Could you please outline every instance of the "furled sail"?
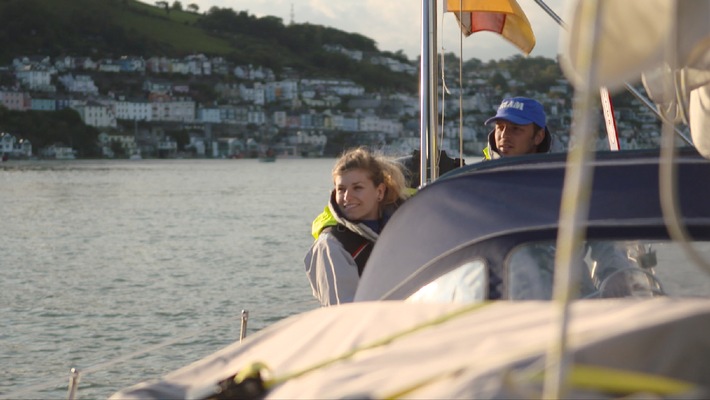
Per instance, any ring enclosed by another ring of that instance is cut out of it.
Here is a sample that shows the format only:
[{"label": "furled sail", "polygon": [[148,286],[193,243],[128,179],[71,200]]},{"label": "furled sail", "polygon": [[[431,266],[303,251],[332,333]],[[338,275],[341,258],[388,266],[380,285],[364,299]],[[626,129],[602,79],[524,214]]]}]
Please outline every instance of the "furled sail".
[{"label": "furled sail", "polygon": [[454,13],[458,21],[463,34],[467,37],[476,32],[487,31],[499,34],[526,54],[530,53],[534,47],[536,42],[530,23],[522,9],[515,0],[446,0],[445,11]]},{"label": "furled sail", "polygon": [[[593,84],[618,89],[627,82],[638,82],[641,78],[649,96],[667,116],[677,122],[688,123],[693,142],[700,153],[710,159],[710,23],[710,0],[689,1],[667,0],[626,0],[622,1],[604,1],[600,4],[596,37],[594,41],[596,57],[598,61],[594,63]],[[582,63],[591,45],[584,38],[595,26],[597,19],[585,18],[583,2],[577,1],[572,8],[572,21],[561,49],[561,66],[566,76],[574,85],[579,85],[583,79]],[[671,44],[669,38],[674,38]]]}]

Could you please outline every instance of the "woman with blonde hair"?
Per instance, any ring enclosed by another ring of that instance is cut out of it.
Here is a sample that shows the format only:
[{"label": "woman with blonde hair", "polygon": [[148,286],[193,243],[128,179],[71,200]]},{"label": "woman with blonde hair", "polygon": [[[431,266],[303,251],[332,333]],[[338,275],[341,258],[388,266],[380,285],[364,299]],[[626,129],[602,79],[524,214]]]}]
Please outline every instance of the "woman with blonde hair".
[{"label": "woman with blonde hair", "polygon": [[313,234],[316,240],[306,255],[305,261],[306,272],[312,288],[314,297],[324,306],[335,305],[352,301],[362,272],[372,249],[382,229],[392,214],[408,196],[405,179],[400,163],[371,152],[366,148],[360,147],[346,151],[336,162],[332,171],[334,186],[327,209],[313,222]]}]

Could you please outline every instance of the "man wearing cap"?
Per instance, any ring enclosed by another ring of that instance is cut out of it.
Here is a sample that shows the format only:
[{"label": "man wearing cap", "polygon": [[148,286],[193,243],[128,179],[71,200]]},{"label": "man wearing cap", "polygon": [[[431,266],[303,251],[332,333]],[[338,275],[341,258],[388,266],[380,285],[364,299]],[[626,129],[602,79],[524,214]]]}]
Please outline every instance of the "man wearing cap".
[{"label": "man wearing cap", "polygon": [[546,116],[542,104],[533,99],[522,97],[504,98],[498,109],[496,115],[485,121],[486,126],[495,121],[495,129],[488,134],[488,145],[483,151],[486,159],[494,159],[502,157],[528,154],[549,152],[552,140],[551,135],[546,125]]},{"label": "man wearing cap", "polygon": [[[486,126],[495,121],[495,129],[488,134],[488,146],[483,150],[486,160],[537,153],[546,153],[550,151],[552,142],[552,137],[546,125],[546,117],[542,104],[532,99],[524,97],[505,98],[499,106],[496,115],[485,121]],[[597,241],[593,243],[587,243],[585,252],[590,251],[589,255],[595,266],[589,271],[585,262],[580,260],[579,267],[584,266],[581,281],[581,292],[592,292],[594,285],[598,288],[604,279],[611,276],[614,272],[624,268],[637,267],[627,256],[626,247],[611,241]],[[547,258],[554,259],[555,246],[540,245],[529,248],[539,254],[547,252]]]}]

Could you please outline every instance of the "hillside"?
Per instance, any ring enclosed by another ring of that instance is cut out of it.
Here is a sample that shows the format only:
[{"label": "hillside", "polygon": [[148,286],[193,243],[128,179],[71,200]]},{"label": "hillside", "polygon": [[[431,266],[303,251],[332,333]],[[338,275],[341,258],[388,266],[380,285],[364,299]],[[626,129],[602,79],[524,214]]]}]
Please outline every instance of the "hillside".
[{"label": "hillside", "polygon": [[[215,7],[200,13],[168,7],[164,8],[130,0],[0,0],[0,65],[6,65],[15,57],[22,55],[45,55],[53,57],[67,55],[103,58],[119,57],[123,55],[179,57],[199,53],[211,56],[220,56],[238,64],[250,64],[268,67],[278,72],[291,68],[306,76],[350,78],[366,87],[397,91],[416,91],[416,80],[409,75],[392,72],[383,67],[350,59],[343,55],[324,51],[323,44],[340,45],[351,50],[360,50],[367,56],[380,54],[373,40],[361,35],[310,24],[284,25],[282,19],[269,16],[258,18],[243,11]],[[398,58],[402,56],[387,53],[389,57]]]}]

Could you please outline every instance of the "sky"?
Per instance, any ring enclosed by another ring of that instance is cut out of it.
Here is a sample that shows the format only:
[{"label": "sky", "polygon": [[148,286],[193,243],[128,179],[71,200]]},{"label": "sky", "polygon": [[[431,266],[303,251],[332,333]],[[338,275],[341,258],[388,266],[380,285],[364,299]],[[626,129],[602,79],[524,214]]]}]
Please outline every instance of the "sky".
[{"label": "sky", "polygon": [[[245,11],[258,17],[267,16],[274,16],[282,19],[284,24],[288,24],[292,18],[295,23],[308,23],[336,28],[351,33],[358,33],[375,40],[379,50],[394,52],[401,50],[410,60],[415,60],[420,52],[421,0],[180,0],[184,8],[191,4],[197,4],[200,13],[208,11],[211,7],[228,8],[237,12]],[[499,60],[523,53],[497,34],[486,32],[480,32],[462,39],[453,13],[441,13],[437,21],[437,30],[439,38],[438,52],[461,54],[464,61],[475,57],[483,61]],[[533,0],[517,0],[530,21],[536,37],[536,45],[530,55],[551,58],[556,58],[560,31],[558,24]],[[565,20],[565,0],[546,0],[545,4]],[[154,6],[155,0],[139,0]],[[169,0],[170,5],[175,0]],[[438,7],[442,7],[440,0]]]}]

